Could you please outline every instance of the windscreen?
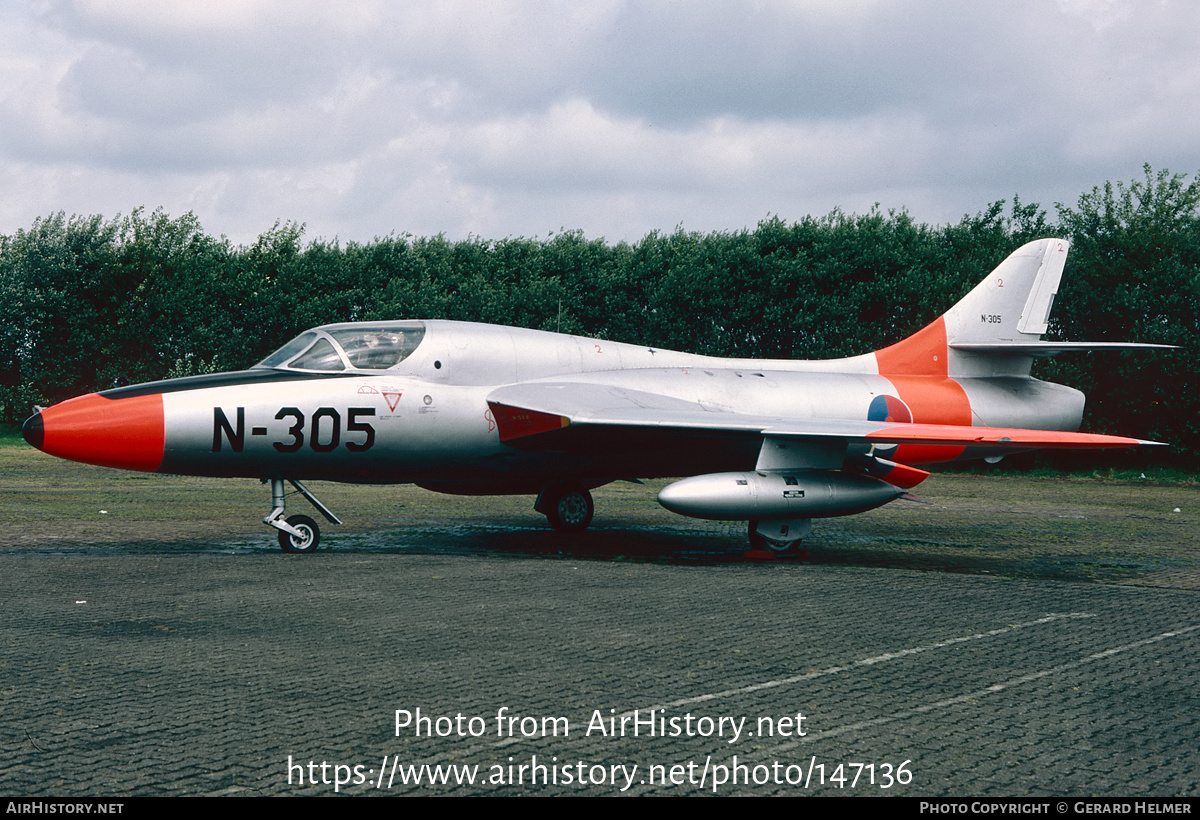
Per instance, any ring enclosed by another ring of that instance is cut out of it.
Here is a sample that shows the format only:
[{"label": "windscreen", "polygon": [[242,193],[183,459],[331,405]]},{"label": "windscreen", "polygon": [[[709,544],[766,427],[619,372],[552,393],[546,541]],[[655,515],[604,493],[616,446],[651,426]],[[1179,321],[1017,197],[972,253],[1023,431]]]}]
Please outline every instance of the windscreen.
[{"label": "windscreen", "polygon": [[386,370],[399,364],[415,350],[423,338],[425,331],[424,324],[417,322],[333,325],[304,332],[259,363],[257,367],[279,368],[318,372],[334,372],[348,370]]}]

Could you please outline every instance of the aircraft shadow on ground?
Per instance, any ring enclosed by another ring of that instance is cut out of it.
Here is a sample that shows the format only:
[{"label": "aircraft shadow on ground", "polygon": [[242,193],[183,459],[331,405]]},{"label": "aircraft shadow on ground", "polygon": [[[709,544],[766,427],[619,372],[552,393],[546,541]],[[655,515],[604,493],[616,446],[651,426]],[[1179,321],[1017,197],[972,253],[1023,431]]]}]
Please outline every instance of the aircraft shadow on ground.
[{"label": "aircraft shadow on ground", "polygon": [[806,540],[800,552],[775,555],[747,552],[744,536],[653,526],[603,528],[567,535],[546,528],[509,526],[500,529],[474,523],[468,526],[426,527],[330,534],[314,555],[284,555],[270,535],[233,541],[140,539],[86,544],[60,543],[5,551],[10,554],[121,556],[197,554],[276,556],[281,560],[309,560],[322,562],[349,554],[472,556],[498,556],[529,560],[629,561],[681,565],[745,565],[854,567],[1066,581],[1115,581],[1131,579],[1160,567],[1095,558],[1080,553],[1033,555],[1027,550],[980,549],[923,541],[826,533]]},{"label": "aircraft shadow on ground", "polygon": [[613,528],[568,535],[541,529],[494,531],[479,530],[461,534],[454,546],[440,546],[450,539],[438,538],[438,546],[409,541],[397,550],[406,553],[457,553],[496,554],[533,558],[611,561],[642,561],[671,564],[757,564],[861,567],[1068,581],[1111,581],[1132,578],[1155,567],[1090,558],[1076,554],[1029,556],[1027,549],[1018,555],[991,550],[985,553],[965,548],[960,555],[946,554],[946,545],[876,538],[842,540],[828,535],[807,540],[798,552],[775,555],[747,552],[744,536],[729,536],[645,527],[624,529]]}]

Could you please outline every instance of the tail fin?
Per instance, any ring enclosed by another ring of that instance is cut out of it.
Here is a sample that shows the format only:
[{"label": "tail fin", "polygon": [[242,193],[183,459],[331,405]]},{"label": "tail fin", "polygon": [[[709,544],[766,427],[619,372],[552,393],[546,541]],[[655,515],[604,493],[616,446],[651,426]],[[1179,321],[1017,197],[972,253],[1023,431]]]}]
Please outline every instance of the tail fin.
[{"label": "tail fin", "polygon": [[1034,355],[1051,355],[1064,349],[1061,344],[1040,342],[1040,336],[1045,333],[1070,244],[1064,239],[1044,239],[1028,243],[1015,251],[952,308],[932,323],[908,338],[876,353],[879,372],[884,375],[971,376],[1028,375]]}]

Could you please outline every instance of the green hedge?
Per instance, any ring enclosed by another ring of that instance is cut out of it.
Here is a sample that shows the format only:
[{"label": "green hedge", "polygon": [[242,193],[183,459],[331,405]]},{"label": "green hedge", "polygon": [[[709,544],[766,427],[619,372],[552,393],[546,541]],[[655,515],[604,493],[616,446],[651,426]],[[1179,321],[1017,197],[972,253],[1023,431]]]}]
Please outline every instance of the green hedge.
[{"label": "green hedge", "polygon": [[303,240],[304,225],[280,222],[247,247],[205,235],[196,217],[137,210],[125,217],[49,215],[0,242],[0,421],[19,422],[32,406],[119,384],[249,366],[305,327],[340,321],[406,318],[446,318],[520,325],[716,355],[823,359],[871,351],[904,337],[944,311],[1016,247],[1032,239],[1059,234],[1073,243],[1050,334],[1076,340],[1131,340],[1182,345],[1179,352],[1081,354],[1038,365],[1037,376],[1079,387],[1090,395],[1085,429],[1159,439],[1174,445],[1167,459],[1186,467],[1200,451],[1200,392],[1195,361],[1200,322],[1200,182],[1146,167],[1143,179],[1094,188],[1071,207],[1058,204],[1056,222],[1036,205],[997,203],[950,226],[917,225],[906,212],[834,213],[790,223],[773,216],[752,229],[725,233],[653,232],[637,242],[612,244],[571,231],[544,239],[460,240],[395,234],[362,244]]}]

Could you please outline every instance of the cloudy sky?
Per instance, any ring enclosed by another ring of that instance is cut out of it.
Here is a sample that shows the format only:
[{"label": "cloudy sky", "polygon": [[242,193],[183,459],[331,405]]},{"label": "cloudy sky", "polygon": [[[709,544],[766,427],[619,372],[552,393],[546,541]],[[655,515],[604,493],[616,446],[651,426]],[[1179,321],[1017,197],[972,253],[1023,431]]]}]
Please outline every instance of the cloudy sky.
[{"label": "cloudy sky", "polygon": [[833,210],[906,209],[920,222],[950,223],[999,199],[1072,204],[1095,184],[1140,177],[1143,164],[1191,175],[1200,170],[1200,3],[1190,0],[756,0],[501,2],[331,2],[327,0],[18,0],[0,5],[0,233],[9,234],[52,212],[121,215],[138,206],[197,215],[208,233],[247,243],[281,219],[306,223],[306,237],[362,241],[393,233],[537,237],[563,228],[614,241],[639,239],[651,230],[738,230],[774,213],[789,221]]}]

